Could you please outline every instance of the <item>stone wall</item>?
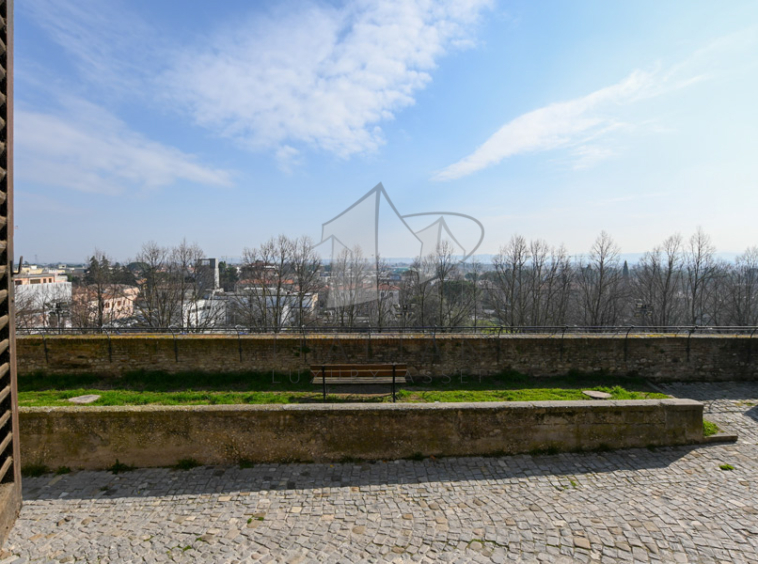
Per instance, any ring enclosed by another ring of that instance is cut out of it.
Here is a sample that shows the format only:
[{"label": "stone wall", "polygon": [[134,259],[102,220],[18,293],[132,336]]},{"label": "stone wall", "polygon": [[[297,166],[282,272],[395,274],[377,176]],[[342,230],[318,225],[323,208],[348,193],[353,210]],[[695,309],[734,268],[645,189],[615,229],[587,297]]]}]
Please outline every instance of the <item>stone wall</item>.
[{"label": "stone wall", "polygon": [[510,369],[536,376],[563,375],[573,370],[586,373],[602,371],[619,375],[634,374],[654,380],[704,381],[758,379],[758,337],[752,339],[747,336],[704,336],[575,335],[557,336],[389,335],[303,336],[284,334],[232,336],[221,335],[47,336],[18,337],[18,370],[20,375],[41,371],[57,374],[90,372],[113,376],[139,369],[175,372],[194,370],[214,372],[249,371],[295,372],[322,363],[348,363],[395,362],[408,364],[411,374],[451,375],[460,374],[490,374]]},{"label": "stone wall", "polygon": [[702,442],[702,404],[691,400],[668,399],[664,400],[618,401],[409,404],[177,406],[21,408],[21,456],[25,464],[43,464],[53,469],[63,466],[88,469],[105,469],[117,461],[134,466],[169,466],[189,457],[203,464],[233,464],[243,460],[254,462],[295,461],[337,461],[347,459],[393,459],[415,456],[457,456],[675,445]]}]

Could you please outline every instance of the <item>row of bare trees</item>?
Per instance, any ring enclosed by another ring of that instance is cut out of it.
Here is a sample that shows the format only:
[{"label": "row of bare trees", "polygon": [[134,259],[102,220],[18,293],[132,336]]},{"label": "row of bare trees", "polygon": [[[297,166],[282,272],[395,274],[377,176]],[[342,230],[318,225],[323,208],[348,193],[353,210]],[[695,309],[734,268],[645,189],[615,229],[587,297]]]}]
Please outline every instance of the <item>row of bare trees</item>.
[{"label": "row of bare trees", "polygon": [[316,296],[319,286],[319,275],[321,268],[321,261],[314,250],[313,242],[306,236],[294,239],[281,235],[267,241],[260,246],[244,250],[236,291],[228,297],[228,310],[233,324],[255,329],[281,330],[285,326],[299,326],[315,323]]},{"label": "row of bare trees", "polygon": [[163,247],[153,242],[145,243],[135,258],[127,266],[116,263],[100,250],[96,250],[88,261],[86,273],[81,279],[75,280],[68,312],[72,327],[99,328],[123,324],[155,328],[201,326],[210,327],[223,320],[201,312],[208,287],[208,277],[199,275],[198,262],[205,257],[198,245],[189,243],[185,240],[173,247]]},{"label": "row of bare trees", "polygon": [[[152,242],[143,245],[137,256],[126,266],[116,264],[99,250],[91,258],[84,279],[75,284],[69,312],[71,326],[99,328],[121,322],[144,327],[204,330],[229,325],[272,331],[310,325],[393,327],[511,326],[587,326],[758,325],[758,247],[751,247],[730,263],[719,258],[709,236],[699,229],[689,239],[674,234],[631,265],[622,260],[619,247],[606,232],[600,234],[586,255],[571,257],[564,247],[553,247],[543,241],[514,236],[487,265],[472,259],[462,264],[452,245],[443,241],[434,252],[415,261],[409,268],[392,267],[381,257],[366,258],[359,249],[345,249],[330,261],[322,262],[308,236],[294,239],[281,235],[244,251],[240,265],[223,267],[222,291],[215,285],[211,271],[203,268],[205,254],[197,245],[184,242],[168,248]],[[17,300],[19,314],[30,309]]]},{"label": "row of bare trees", "polygon": [[520,236],[514,236],[493,260],[493,272],[488,277],[488,300],[498,322],[510,326],[577,325],[592,326],[627,325],[661,326],[684,325],[758,325],[758,247],[750,247],[732,263],[718,259],[710,237],[699,228],[688,240],[677,234],[670,237],[631,266],[621,260],[619,247],[607,233],[601,233],[587,255],[571,259],[563,248],[552,248],[540,241],[528,242]]}]

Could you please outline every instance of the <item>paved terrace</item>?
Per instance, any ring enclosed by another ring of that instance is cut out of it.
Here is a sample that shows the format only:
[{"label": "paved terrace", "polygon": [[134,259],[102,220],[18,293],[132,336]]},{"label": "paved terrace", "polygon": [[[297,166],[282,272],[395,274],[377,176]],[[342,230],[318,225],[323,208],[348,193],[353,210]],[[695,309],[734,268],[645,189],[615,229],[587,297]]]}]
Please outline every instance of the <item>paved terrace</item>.
[{"label": "paved terrace", "polygon": [[[148,469],[116,475],[106,472],[80,472],[54,477],[50,475],[24,481],[25,505],[7,543],[3,562],[252,562],[496,562],[517,561],[570,562],[758,562],[758,384],[693,384],[669,386],[668,391],[676,396],[707,401],[707,417],[740,436],[739,443],[704,447],[628,450],[609,453],[450,459],[364,464],[305,464],[263,465],[248,469],[203,467],[187,471]],[[720,464],[732,464],[734,471],[719,470]]]}]

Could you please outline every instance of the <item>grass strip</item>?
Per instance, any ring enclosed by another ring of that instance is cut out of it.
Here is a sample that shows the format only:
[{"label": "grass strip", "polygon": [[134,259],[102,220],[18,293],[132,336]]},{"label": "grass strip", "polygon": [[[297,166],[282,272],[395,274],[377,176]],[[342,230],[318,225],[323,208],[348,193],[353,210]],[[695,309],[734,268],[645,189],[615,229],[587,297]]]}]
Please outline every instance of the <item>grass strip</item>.
[{"label": "grass strip", "polygon": [[[102,396],[93,405],[109,406],[132,405],[198,405],[311,403],[323,401],[321,387],[310,382],[310,372],[273,373],[246,372],[232,373],[210,373],[195,371],[176,373],[137,371],[115,377],[90,374],[52,375],[40,372],[19,377],[19,406],[51,406],[72,405],[68,398],[84,395],[95,394]],[[621,400],[666,398],[664,394],[656,393],[640,378],[574,373],[559,377],[535,378],[513,371],[507,371],[500,374],[483,377],[460,374],[440,377],[416,376],[398,389],[398,402],[454,402],[587,400],[581,390],[595,390],[610,393],[613,399]],[[339,403],[362,401],[369,402],[390,402],[389,386],[376,386],[369,392],[361,387],[352,387],[349,393],[336,393],[343,390],[330,387],[327,401]]]}]

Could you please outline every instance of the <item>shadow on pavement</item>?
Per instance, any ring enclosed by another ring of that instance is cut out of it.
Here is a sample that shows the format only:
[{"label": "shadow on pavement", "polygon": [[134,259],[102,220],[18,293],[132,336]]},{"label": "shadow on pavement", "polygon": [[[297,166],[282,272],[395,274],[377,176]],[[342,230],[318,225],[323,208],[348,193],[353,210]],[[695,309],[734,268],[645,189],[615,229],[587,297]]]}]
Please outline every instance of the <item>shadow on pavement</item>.
[{"label": "shadow on pavement", "polygon": [[682,399],[692,399],[698,401],[711,401],[720,399],[729,400],[748,400],[752,398],[758,401],[758,383],[745,381],[725,381],[723,382],[711,382],[705,383],[701,382],[685,383],[663,383],[659,385],[665,392]]},{"label": "shadow on pavement", "polygon": [[758,406],[755,406],[745,412],[744,415],[752,419],[757,422],[758,422]]},{"label": "shadow on pavement", "polygon": [[147,468],[116,474],[106,471],[82,471],[60,476],[47,475],[37,478],[24,478],[24,500],[136,498],[282,490],[308,490],[338,487],[357,487],[391,485],[423,485],[429,483],[499,480],[498,487],[517,487],[528,479],[552,477],[551,483],[568,485],[573,477],[581,483],[582,475],[624,471],[650,470],[667,467],[695,449],[710,448],[695,445],[654,449],[632,449],[598,453],[576,453],[552,455],[519,455],[496,457],[470,457],[378,462],[258,464],[251,468],[201,466],[187,471],[162,468]]}]

